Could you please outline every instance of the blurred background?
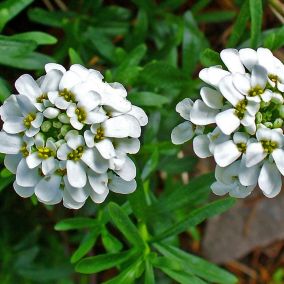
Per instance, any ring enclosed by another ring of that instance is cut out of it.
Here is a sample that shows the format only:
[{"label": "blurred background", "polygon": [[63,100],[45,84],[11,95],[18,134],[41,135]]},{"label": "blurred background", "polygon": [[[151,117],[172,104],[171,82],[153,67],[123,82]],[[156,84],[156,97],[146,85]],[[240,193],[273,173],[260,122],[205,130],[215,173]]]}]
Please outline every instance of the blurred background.
[{"label": "blurred background", "polygon": [[[43,73],[44,63],[57,62],[67,67],[75,62],[101,71],[108,82],[118,81],[127,87],[129,100],[134,104],[144,108],[149,116],[150,121],[143,134],[143,146],[138,156],[134,158],[138,169],[139,185],[137,192],[142,192],[149,207],[142,209],[142,214],[159,212],[158,208],[166,208],[158,221],[150,218],[149,226],[164,227],[167,222],[172,224],[186,217],[192,210],[208,203],[212,198],[209,187],[213,180],[214,163],[209,159],[199,161],[193,154],[190,143],[178,148],[170,143],[170,131],[182,120],[175,111],[175,104],[185,97],[198,98],[201,82],[197,75],[202,67],[219,64],[220,60],[218,53],[226,47],[253,47],[264,46],[270,48],[280,60],[284,61],[284,3],[277,0],[255,1],[203,0],[196,1],[176,0],[134,0],[130,1],[92,0],[8,0],[0,2],[0,102],[14,92],[14,81],[25,72],[37,77]],[[119,251],[122,246],[120,236],[114,228],[108,225],[104,226],[99,237],[94,235],[89,219],[100,215],[107,204],[98,205],[88,202],[79,212],[66,209],[60,205],[46,206],[37,203],[35,199],[23,199],[16,194],[11,185],[13,178],[3,165],[4,156],[0,156],[0,283],[10,284],[19,283],[103,283],[118,273],[115,268],[94,275],[85,275],[75,272],[74,265],[84,254],[93,255],[107,251]],[[284,283],[284,197],[282,193],[273,200],[264,198],[256,192],[252,197],[236,204],[232,209],[197,226],[188,226],[175,240],[179,247],[222,266],[236,275],[240,283]],[[176,283],[177,278],[170,279],[158,271],[154,283]],[[106,202],[113,201],[122,205],[127,197],[110,195]],[[138,193],[129,202],[136,210],[141,197]],[[73,217],[86,219],[74,219],[73,225],[62,220]],[[186,189],[176,200],[175,191]],[[145,282],[136,279],[137,284]],[[215,280],[207,283],[221,283]]]}]

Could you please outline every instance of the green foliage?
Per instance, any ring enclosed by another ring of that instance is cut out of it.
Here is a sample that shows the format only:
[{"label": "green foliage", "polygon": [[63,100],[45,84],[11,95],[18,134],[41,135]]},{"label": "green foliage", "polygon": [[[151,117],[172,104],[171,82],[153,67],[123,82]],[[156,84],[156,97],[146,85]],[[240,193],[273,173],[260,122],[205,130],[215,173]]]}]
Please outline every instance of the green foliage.
[{"label": "green foliage", "polygon": [[[104,204],[98,205],[89,202],[78,212],[71,212],[58,206],[43,206],[34,199],[24,201],[14,193],[12,187],[13,177],[4,167],[4,157],[0,154],[0,224],[1,228],[0,241],[1,264],[0,271],[0,283],[56,283],[63,284],[92,282],[121,284],[130,283],[198,283],[237,283],[237,279],[227,271],[185,250],[179,238],[181,234],[190,242],[190,234],[195,239],[202,239],[202,230],[198,229],[202,222],[231,208],[236,201],[231,197],[210,202],[210,186],[214,179],[213,173],[199,174],[197,167],[197,158],[192,156],[189,144],[179,147],[170,142],[170,131],[182,120],[174,110],[176,103],[186,97],[198,97],[201,82],[196,76],[202,66],[223,65],[218,52],[224,47],[257,47],[263,45],[273,50],[284,47],[284,28],[277,25],[263,31],[262,24],[267,7],[266,1],[250,0],[231,1],[235,8],[214,9],[215,1],[206,0],[194,1],[192,5],[184,0],[155,1],[149,0],[134,0],[127,3],[112,1],[112,5],[105,1],[57,1],[7,0],[0,3],[0,63],[2,70],[0,80],[0,102],[4,101],[12,92],[14,80],[26,70],[33,70],[37,76],[41,75],[46,62],[57,62],[64,65],[79,63],[102,72],[106,81],[122,83],[127,88],[129,100],[134,104],[144,108],[149,117],[149,124],[144,128],[140,152],[132,157],[137,167],[137,191],[127,196],[110,194]],[[281,282],[283,271],[279,270],[274,274],[275,281]],[[189,182],[182,181],[183,172],[189,175]],[[45,6],[48,1],[52,7]],[[182,157],[177,154],[182,151]]]}]

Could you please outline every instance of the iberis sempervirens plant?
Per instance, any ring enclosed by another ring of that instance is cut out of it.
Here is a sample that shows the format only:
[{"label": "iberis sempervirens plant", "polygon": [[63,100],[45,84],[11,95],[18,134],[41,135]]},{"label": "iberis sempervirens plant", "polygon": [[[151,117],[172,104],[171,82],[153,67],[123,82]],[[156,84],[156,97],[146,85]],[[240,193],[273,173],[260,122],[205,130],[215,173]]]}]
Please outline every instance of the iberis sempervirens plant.
[{"label": "iberis sempervirens plant", "polygon": [[110,191],[125,194],[133,192],[136,188],[136,169],[135,165],[128,155],[138,153],[140,145],[141,126],[145,126],[149,120],[141,108],[134,106],[126,99],[127,93],[124,87],[118,83],[109,84],[103,81],[103,76],[97,71],[85,68],[79,64],[72,65],[67,72],[63,66],[51,63],[45,66],[46,74],[35,81],[30,75],[23,75],[16,81],[15,86],[18,94],[10,96],[0,108],[0,115],[3,122],[3,128],[0,134],[0,152],[5,153],[5,166],[17,176],[13,186],[15,190],[21,197],[29,197],[34,194],[40,202],[47,204],[56,204],[62,201],[67,208],[77,209],[83,206],[88,196],[96,203],[102,203]]},{"label": "iberis sempervirens plant", "polygon": [[193,102],[189,97],[177,104],[176,111],[186,120],[173,129],[171,137],[174,144],[181,144],[193,138],[193,148],[197,156],[204,158],[213,156],[217,164],[215,174],[216,180],[211,187],[212,191],[219,196],[228,193],[234,197],[247,197],[257,185],[267,197],[274,197],[280,192],[282,184],[281,177],[284,173],[284,138],[283,134],[284,120],[284,66],[281,61],[274,57],[270,50],[258,47],[257,51],[247,48],[239,50],[233,49],[224,49],[220,55],[225,67],[215,66],[203,69],[199,74],[200,79],[207,84],[200,89],[201,98]]}]

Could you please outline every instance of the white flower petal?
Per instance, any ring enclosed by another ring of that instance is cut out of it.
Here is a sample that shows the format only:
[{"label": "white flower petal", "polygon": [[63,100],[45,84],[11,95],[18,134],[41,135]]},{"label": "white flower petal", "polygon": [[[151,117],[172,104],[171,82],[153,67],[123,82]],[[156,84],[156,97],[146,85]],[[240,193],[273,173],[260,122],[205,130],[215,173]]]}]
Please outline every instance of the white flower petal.
[{"label": "white flower petal", "polygon": [[53,176],[43,178],[36,186],[35,189],[35,195],[43,202],[49,202],[53,200],[60,190],[60,186],[61,180],[62,178],[58,175],[51,175]]},{"label": "white flower petal", "polygon": [[217,114],[216,119],[216,123],[217,125],[224,134],[229,135],[237,129],[240,125],[240,120],[235,114],[235,109],[229,109]]},{"label": "white flower petal", "polygon": [[35,81],[30,75],[26,74],[24,74],[17,79],[15,83],[15,87],[19,93],[28,97],[33,101],[42,94],[42,92],[38,85]]},{"label": "white flower petal", "polygon": [[219,85],[220,90],[223,96],[234,106],[235,106],[241,101],[245,98],[244,97],[234,86],[233,81],[233,77],[231,76],[225,76],[221,81]]},{"label": "white flower petal", "polygon": [[220,196],[222,196],[228,193],[231,188],[230,187],[230,186],[217,181],[213,183],[210,188],[211,188],[212,192],[217,195]]},{"label": "white flower petal", "polygon": [[13,183],[13,187],[16,193],[20,196],[24,198],[26,198],[31,197],[34,193],[34,187],[25,187],[18,185],[16,181]]},{"label": "white flower petal", "polygon": [[253,166],[257,164],[263,160],[267,155],[264,151],[261,143],[252,143],[247,146],[246,155],[246,166],[249,167]]},{"label": "white flower petal", "polygon": [[201,158],[206,158],[212,156],[212,154],[209,149],[209,145],[210,141],[207,135],[205,134],[197,136],[193,139],[193,149],[196,155]]},{"label": "white flower petal", "polygon": [[134,179],[136,175],[136,167],[134,163],[130,158],[126,156],[126,158],[125,162],[120,170],[115,170],[115,174],[116,173],[123,179],[127,181],[130,181]]},{"label": "white flower petal", "polygon": [[109,185],[109,189],[114,192],[116,193],[125,194],[129,194],[135,191],[135,190],[137,186],[136,182],[134,179],[129,181],[126,181],[115,175],[112,175],[110,179]]},{"label": "white flower petal", "polygon": [[19,164],[17,168],[16,175],[16,181],[19,186],[26,187],[33,187],[38,183],[41,178],[39,175],[38,170],[38,168],[30,169],[27,164],[25,159],[22,159]]},{"label": "white flower petal", "polygon": [[242,64],[250,71],[252,70],[253,66],[257,64],[258,62],[257,54],[256,51],[250,48],[244,48],[239,50],[239,54]]},{"label": "white flower petal", "polygon": [[214,157],[217,164],[221,167],[225,167],[229,165],[235,161],[241,156],[241,152],[239,151],[237,147],[232,140],[230,140],[216,145],[214,151]]},{"label": "white flower petal", "polygon": [[234,73],[233,75],[232,73],[233,79],[233,84],[236,89],[241,93],[246,96],[251,88],[250,79],[247,75],[238,73]]},{"label": "white flower petal", "polygon": [[249,167],[246,166],[246,155],[243,155],[242,158],[239,171],[239,179],[241,184],[245,186],[249,186],[257,184],[258,179],[260,171],[260,166],[258,165],[253,166]]},{"label": "white flower petal", "polygon": [[58,164],[58,160],[55,160],[54,157],[51,157],[47,159],[42,161],[42,171],[44,175],[48,175],[54,172]]},{"label": "white flower petal", "polygon": [[132,107],[130,111],[129,110],[128,114],[134,116],[138,121],[141,126],[144,126],[148,124],[148,118],[146,114],[142,108],[132,105]]},{"label": "white flower petal", "polygon": [[229,72],[219,67],[208,67],[210,68],[205,68],[201,70],[199,74],[199,78],[208,84],[214,87],[218,87],[221,80],[222,79],[229,74]]},{"label": "white flower petal", "polygon": [[31,169],[35,168],[41,164],[42,160],[40,157],[39,159],[38,152],[34,152],[30,154],[26,159],[27,164],[30,169]]},{"label": "white flower petal", "polygon": [[140,143],[139,139],[135,138],[120,138],[122,139],[117,139],[115,142],[115,150],[122,152],[131,154],[135,154],[139,151],[140,147]]},{"label": "white flower petal", "polygon": [[82,188],[85,186],[87,182],[87,178],[85,168],[81,162],[79,161],[68,160],[66,165],[67,173],[68,180],[71,186],[78,188]]},{"label": "white flower petal", "polygon": [[103,158],[108,159],[109,159],[115,156],[115,150],[112,143],[109,139],[106,138],[102,140],[96,143],[95,142],[95,146],[102,156]]},{"label": "white flower petal", "polygon": [[284,174],[284,150],[282,149],[276,149],[272,152],[272,156],[278,169],[281,173],[283,176]]},{"label": "white flower petal", "polygon": [[78,202],[74,200],[68,190],[64,190],[63,193],[63,206],[69,209],[74,209],[79,210],[77,209],[83,208],[81,207],[85,204],[85,200],[84,202]]},{"label": "white flower petal", "polygon": [[137,138],[140,137],[141,133],[141,128],[139,123],[136,118],[130,115],[125,114],[127,115],[123,115],[111,118],[102,123],[102,126],[104,130],[104,134],[106,137],[123,138],[127,137],[129,136],[133,138]]},{"label": "white flower petal", "polygon": [[107,174],[96,174],[95,172],[89,171],[88,174],[88,179],[93,191],[94,191],[98,194],[102,194],[107,191],[108,191],[108,187],[107,186],[108,182],[108,178]]},{"label": "white flower petal", "polygon": [[71,90],[73,86],[74,86],[79,83],[80,83],[81,79],[76,73],[70,70],[64,73],[59,85],[59,89],[62,90],[64,89]]},{"label": "white flower petal", "polygon": [[7,133],[3,131],[1,131],[0,134],[0,151],[1,153],[10,154],[18,154],[23,143],[22,139],[17,135],[12,135]]},{"label": "white flower petal", "polygon": [[190,120],[190,112],[192,108],[193,104],[193,101],[189,98],[185,98],[176,105],[176,110],[180,115],[182,117],[187,120]]},{"label": "white flower petal", "polygon": [[65,143],[61,145],[57,151],[57,156],[59,160],[67,160],[67,158],[68,154],[73,150],[69,147],[68,147],[67,143]]},{"label": "white flower petal", "polygon": [[57,117],[59,115],[60,111],[59,109],[52,107],[48,107],[48,108],[44,110],[43,114],[46,118],[53,119]]},{"label": "white flower petal", "polygon": [[17,167],[20,162],[22,158],[22,154],[14,154],[12,155],[6,155],[4,160],[4,164],[5,166],[11,173],[16,174]]},{"label": "white flower petal", "polygon": [[[69,184],[68,179],[65,175],[64,177],[64,181],[65,187],[64,192],[68,192],[68,193],[72,199],[76,202],[80,203],[84,203],[88,197],[89,191],[84,188],[77,188],[73,187]],[[64,196],[63,197],[64,199]]]},{"label": "white flower petal", "polygon": [[182,144],[190,140],[194,135],[194,131],[191,123],[187,121],[185,121],[177,126],[172,130],[171,137],[172,143],[177,145]]},{"label": "white flower petal", "polygon": [[267,82],[267,72],[265,68],[259,65],[257,65],[253,67],[252,71],[251,80],[251,84],[253,87],[258,86],[256,87],[261,87],[263,90],[266,86]]},{"label": "white flower petal", "polygon": [[83,136],[76,134],[71,131],[65,136],[65,138],[67,141],[67,145],[74,150],[76,150],[79,146],[83,146],[85,143],[84,144],[84,140]]},{"label": "white flower petal", "polygon": [[223,106],[223,97],[221,93],[211,88],[207,87],[202,87],[200,91],[200,96],[201,94],[202,99],[207,106],[213,109],[221,109]]},{"label": "white flower petal", "polygon": [[17,97],[16,95],[17,100],[20,110],[22,113],[24,117],[31,113],[32,113],[36,112],[36,109],[34,105],[32,104],[31,100],[27,97],[22,95],[18,95]]},{"label": "white flower petal", "polygon": [[65,74],[66,70],[62,65],[54,63],[47,63],[45,66],[45,70],[47,73],[53,70],[58,70],[62,72],[63,74],[64,72]]},{"label": "white flower petal", "polygon": [[26,129],[23,123],[23,118],[21,117],[8,117],[10,118],[6,120],[3,125],[3,130],[10,134],[16,134],[22,132]]},{"label": "white flower petal", "polygon": [[269,163],[271,162],[266,161],[262,167],[260,173],[258,181],[259,186],[263,192],[265,196],[269,197],[270,198],[275,197],[281,190],[282,185],[281,176],[275,164]]},{"label": "white flower petal", "polygon": [[201,100],[196,100],[194,103],[193,107],[190,114],[190,119],[193,124],[202,125],[207,125],[213,123],[215,123],[215,118],[219,111],[210,108]]},{"label": "white flower petal", "polygon": [[84,163],[88,166],[94,171],[98,173],[104,173],[107,171],[108,167],[108,160],[104,159],[95,147],[91,149],[85,149],[83,154],[81,158]]},{"label": "white flower petal", "polygon": [[226,49],[221,51],[220,56],[222,60],[227,67],[230,72],[235,73],[240,73],[244,74],[245,73],[245,69],[240,59],[239,53],[238,50],[229,48],[231,49]]}]

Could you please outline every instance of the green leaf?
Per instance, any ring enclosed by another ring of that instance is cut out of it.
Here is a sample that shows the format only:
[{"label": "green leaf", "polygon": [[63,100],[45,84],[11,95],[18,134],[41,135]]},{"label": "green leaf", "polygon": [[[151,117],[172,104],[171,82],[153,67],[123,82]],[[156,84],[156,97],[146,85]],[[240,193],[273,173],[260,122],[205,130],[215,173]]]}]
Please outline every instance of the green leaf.
[{"label": "green leaf", "polygon": [[101,227],[99,226],[94,226],[91,231],[87,234],[81,242],[79,246],[73,254],[71,258],[71,263],[74,263],[78,261],[88,253],[92,248],[94,246],[101,231]]},{"label": "green leaf", "polygon": [[155,284],[155,277],[153,267],[149,259],[146,259],[145,264],[145,269],[144,284]]},{"label": "green leaf", "polygon": [[206,23],[217,23],[222,22],[229,21],[237,14],[233,11],[227,11],[224,10],[220,11],[216,11],[208,12],[204,12],[196,16],[196,20],[199,22]]},{"label": "green leaf", "polygon": [[210,282],[218,283],[223,284],[230,284],[237,283],[237,279],[234,275],[203,259],[199,257],[190,254],[176,247],[168,245],[160,244],[155,244],[155,247],[161,254],[175,262],[179,262],[183,263],[183,268],[188,268],[193,274],[198,276]]},{"label": "green leaf", "polygon": [[203,66],[208,67],[215,65],[223,65],[223,63],[218,52],[216,52],[209,48],[206,48],[202,53],[200,59]]},{"label": "green leaf", "polygon": [[[154,215],[158,215],[169,212],[173,212],[175,210],[195,206],[199,204],[205,200],[210,192],[210,186],[215,179],[214,174],[206,174],[193,179],[186,185],[179,187],[175,190],[173,190],[170,194],[160,197],[159,202],[153,204],[147,211],[149,212],[153,212]],[[151,218],[152,214],[149,214],[150,219]]]},{"label": "green leaf", "polygon": [[117,253],[108,253],[86,258],[79,261],[75,267],[76,272],[82,273],[85,274],[91,274],[100,272],[117,266],[121,264],[131,258],[136,252],[133,250],[128,250],[130,251],[126,251]]},{"label": "green leaf", "polygon": [[0,36],[0,53],[1,55],[6,57],[19,56],[24,56],[28,53],[32,52],[36,47],[36,42],[32,41],[26,41],[15,39],[11,37],[5,36]]},{"label": "green leaf", "polygon": [[176,174],[184,172],[190,172],[194,170],[194,166],[196,163],[197,159],[194,157],[187,157],[180,159],[176,157],[175,157],[170,156],[163,159],[161,159],[159,164],[158,169],[159,169],[166,172],[170,174]]},{"label": "green leaf", "polygon": [[144,269],[143,260],[140,256],[134,263],[129,266],[124,270],[117,276],[106,282],[103,283],[106,284],[126,284],[124,283],[130,284],[134,283],[135,279],[140,277],[140,276],[143,272]]},{"label": "green leaf", "polygon": [[152,87],[156,88],[169,89],[177,89],[182,87],[186,83],[188,83],[188,78],[178,69],[168,64],[161,62],[152,62],[146,65],[145,65],[141,72],[140,71],[139,82],[141,84],[145,84]]},{"label": "green leaf", "polygon": [[0,77],[0,101],[3,103],[5,99],[9,97],[11,93],[10,87],[6,80],[4,80],[4,79]]},{"label": "green leaf", "polygon": [[22,56],[7,57],[6,55],[2,54],[0,54],[0,64],[9,66],[22,69],[31,70],[41,70],[43,69],[45,64],[52,62],[54,62],[54,59],[50,57],[40,53],[34,52],[29,53],[29,54]]},{"label": "green leaf", "polygon": [[9,37],[11,39],[19,40],[24,41],[32,41],[36,42],[37,45],[51,45],[57,43],[57,39],[55,37],[43,32],[35,31],[31,31],[33,32],[28,32],[16,34]]},{"label": "green leaf", "polygon": [[260,0],[249,0],[249,6],[251,21],[251,47],[253,48],[257,48],[260,39],[262,26],[262,18],[263,14],[262,1]]},{"label": "green leaf", "polygon": [[0,5],[0,32],[2,31],[7,22],[11,20],[12,19],[24,9],[34,1],[32,0],[5,0],[7,1],[3,1]]},{"label": "green leaf", "polygon": [[58,231],[62,231],[78,229],[87,228],[97,227],[98,225],[98,221],[94,219],[90,218],[82,217],[78,217],[76,218],[72,218],[63,220],[59,222],[55,225],[54,229]]},{"label": "green leaf", "polygon": [[166,274],[173,279],[181,283],[188,284],[186,283],[199,284],[204,284],[206,283],[194,275],[191,271],[187,269],[187,266],[185,266],[178,260],[172,258],[160,257],[155,257],[153,258],[152,259],[152,264],[156,267],[160,269]]},{"label": "green leaf", "polygon": [[142,106],[157,107],[161,107],[165,104],[167,104],[171,101],[170,100],[168,97],[158,94],[150,92],[133,92],[129,94],[129,98],[131,102],[135,105]]},{"label": "green leaf", "polygon": [[166,268],[161,268],[161,270],[171,278],[178,282],[178,283],[185,284],[189,284],[187,283],[194,284],[205,284],[207,283],[198,278],[194,276],[193,276],[181,271],[176,271]]},{"label": "green leaf", "polygon": [[123,247],[123,244],[114,236],[106,229],[105,228],[102,232],[102,242],[104,246],[107,251],[107,252],[114,253],[121,251]]},{"label": "green leaf", "polygon": [[71,14],[69,13],[57,11],[47,11],[43,9],[39,8],[35,8],[28,11],[28,15],[31,21],[32,21],[45,25],[58,28],[62,28],[70,22],[70,18]]},{"label": "green leaf", "polygon": [[129,53],[123,61],[114,72],[114,74],[115,80],[121,82],[125,84],[130,84],[134,83],[138,75],[141,68],[138,68],[138,66],[141,61],[145,55],[147,50],[146,45],[142,44],[140,45],[139,45],[133,50]]},{"label": "green leaf", "polygon": [[72,64],[79,64],[84,65],[84,63],[82,59],[78,53],[72,48],[71,49],[70,47],[68,51],[71,63]]},{"label": "green leaf", "polygon": [[237,18],[233,26],[231,34],[226,46],[229,47],[234,47],[238,44],[246,29],[246,25],[249,19],[250,12],[249,11],[249,0],[245,0],[245,2],[243,3]]},{"label": "green leaf", "polygon": [[264,47],[268,48],[272,50],[275,50],[283,46],[284,44],[284,26],[282,26],[282,27],[273,31],[266,36],[264,40]]},{"label": "green leaf", "polygon": [[182,68],[185,73],[191,76],[196,67],[196,65],[199,59],[199,55],[204,48],[207,47],[207,42],[203,35],[199,29],[191,12],[186,12],[184,15],[184,30],[183,34],[182,53]]},{"label": "green leaf", "polygon": [[108,204],[108,207],[110,216],[112,221],[120,232],[122,233],[129,242],[140,249],[141,249],[145,248],[145,244],[139,233],[139,232],[136,227],[127,215],[121,208],[120,206],[112,202]]},{"label": "green leaf", "polygon": [[207,6],[212,0],[200,0],[198,1],[193,5],[191,9],[192,13],[195,13],[193,14],[197,13]]},{"label": "green leaf", "polygon": [[9,177],[1,178],[0,179],[0,193],[3,190],[14,181],[15,177],[13,176],[7,176]]},{"label": "green leaf", "polygon": [[141,174],[141,178],[143,181],[147,179],[149,176],[157,167],[159,159],[159,153],[157,147],[153,152],[151,156],[147,162],[146,163],[143,169]]},{"label": "green leaf", "polygon": [[185,218],[174,225],[160,234],[156,236],[151,240],[155,242],[167,238],[171,236],[177,235],[185,231],[190,227],[195,226],[199,224],[208,218],[222,213],[226,211],[234,205],[235,201],[235,199],[231,198],[224,198],[226,199],[219,200],[211,203],[195,210],[189,213]]}]

